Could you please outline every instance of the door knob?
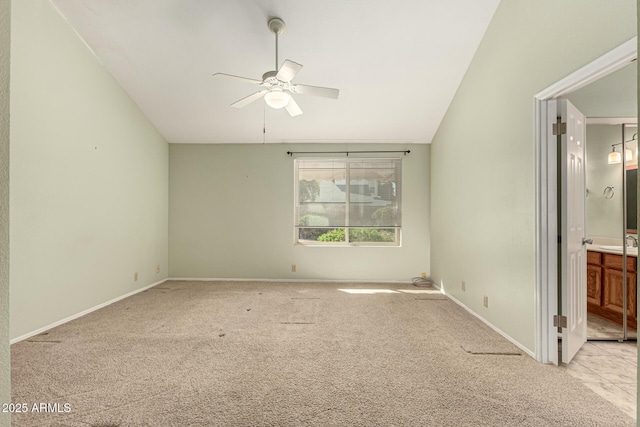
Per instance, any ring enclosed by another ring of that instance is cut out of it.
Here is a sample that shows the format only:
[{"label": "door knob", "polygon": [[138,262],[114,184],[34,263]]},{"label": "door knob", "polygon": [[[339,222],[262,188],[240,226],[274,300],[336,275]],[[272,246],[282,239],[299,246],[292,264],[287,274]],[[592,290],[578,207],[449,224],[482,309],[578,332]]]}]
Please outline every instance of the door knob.
[{"label": "door knob", "polygon": [[593,240],[591,239],[582,238],[582,243],[583,245],[588,244],[593,244]]}]

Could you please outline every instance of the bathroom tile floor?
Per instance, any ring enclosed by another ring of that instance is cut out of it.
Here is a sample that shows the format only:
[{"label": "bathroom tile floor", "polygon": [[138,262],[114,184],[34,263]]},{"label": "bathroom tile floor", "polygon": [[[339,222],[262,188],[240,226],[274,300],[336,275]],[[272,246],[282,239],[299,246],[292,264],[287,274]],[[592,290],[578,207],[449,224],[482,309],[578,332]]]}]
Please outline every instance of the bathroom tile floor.
[{"label": "bathroom tile floor", "polygon": [[565,369],[568,374],[580,380],[588,387],[605,399],[609,401],[633,418],[637,419],[636,397],[637,393],[637,344],[634,340],[629,342],[605,341],[588,341],[568,365],[562,364],[560,369]]},{"label": "bathroom tile floor", "polygon": [[[622,326],[616,323],[595,315],[588,313],[587,322],[587,338],[590,339],[617,338],[619,339],[623,337]],[[635,339],[637,336],[636,330],[629,328],[628,330],[627,337]]]}]

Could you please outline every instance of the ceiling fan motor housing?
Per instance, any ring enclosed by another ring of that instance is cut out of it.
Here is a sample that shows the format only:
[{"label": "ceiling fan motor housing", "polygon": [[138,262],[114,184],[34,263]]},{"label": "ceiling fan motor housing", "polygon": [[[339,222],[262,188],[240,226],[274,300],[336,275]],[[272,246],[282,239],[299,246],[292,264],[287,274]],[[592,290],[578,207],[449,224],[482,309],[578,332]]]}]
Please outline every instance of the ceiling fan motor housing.
[{"label": "ceiling fan motor housing", "polygon": [[276,76],[278,72],[276,71],[270,71],[265,73],[264,73],[262,77],[263,81],[263,84],[276,85],[277,85],[279,81]]}]

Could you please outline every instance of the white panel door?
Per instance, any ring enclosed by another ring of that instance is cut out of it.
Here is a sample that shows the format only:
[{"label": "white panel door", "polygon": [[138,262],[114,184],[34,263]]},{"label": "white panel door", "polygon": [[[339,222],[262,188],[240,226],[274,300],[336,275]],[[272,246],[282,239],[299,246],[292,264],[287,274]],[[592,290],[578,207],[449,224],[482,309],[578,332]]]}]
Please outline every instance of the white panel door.
[{"label": "white panel door", "polygon": [[586,248],[584,243],[586,218],[585,199],[585,141],[586,125],[584,115],[567,100],[560,100],[558,104],[558,111],[562,122],[566,124],[566,133],[561,136],[560,164],[561,188],[560,222],[561,226],[561,287],[562,313],[567,319],[567,327],[562,329],[562,362],[568,364],[586,341],[587,308],[586,303]]}]

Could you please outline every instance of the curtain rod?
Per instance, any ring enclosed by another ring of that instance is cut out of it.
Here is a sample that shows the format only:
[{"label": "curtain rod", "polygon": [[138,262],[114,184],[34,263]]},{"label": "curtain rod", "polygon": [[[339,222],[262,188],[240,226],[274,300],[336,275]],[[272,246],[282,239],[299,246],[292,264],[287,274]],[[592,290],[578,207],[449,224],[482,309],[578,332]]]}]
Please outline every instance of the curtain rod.
[{"label": "curtain rod", "polygon": [[287,151],[288,156],[292,156],[295,154],[344,154],[348,157],[350,153],[404,153],[404,155],[410,154],[410,150],[386,151],[377,151],[329,151],[319,152],[303,151],[295,152],[291,151]]}]

